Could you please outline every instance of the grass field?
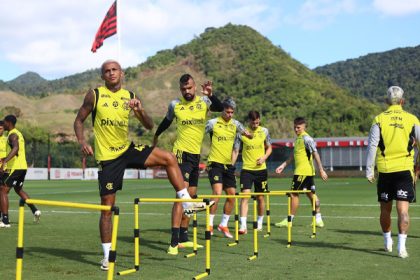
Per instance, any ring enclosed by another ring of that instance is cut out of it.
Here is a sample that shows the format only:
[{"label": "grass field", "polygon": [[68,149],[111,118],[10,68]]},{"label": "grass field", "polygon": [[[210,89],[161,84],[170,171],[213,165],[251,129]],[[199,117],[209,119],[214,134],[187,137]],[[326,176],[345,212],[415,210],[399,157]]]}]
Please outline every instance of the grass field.
[{"label": "grass field", "polygon": [[[308,199],[304,197],[293,227],[293,246],[287,249],[287,230],[273,227],[271,237],[263,238],[263,232],[259,236],[259,258],[248,262],[247,257],[253,254],[252,234],[241,237],[239,246],[227,247],[229,240],[223,237],[216,231],[211,242],[211,274],[206,279],[338,279],[418,279],[420,258],[420,206],[412,203],[410,210],[411,224],[407,246],[410,256],[407,260],[398,258],[396,253],[397,233],[395,209],[393,215],[394,253],[383,252],[383,240],[378,222],[379,208],[376,201],[376,188],[363,179],[332,179],[325,183],[317,179],[317,192],[320,196],[325,228],[317,230],[317,238],[311,240],[311,211]],[[26,206],[23,269],[23,279],[106,279],[106,273],[99,270],[99,262],[102,257],[98,228],[99,213],[94,211],[46,206],[39,206],[43,213],[39,224],[34,224],[29,210]],[[183,257],[186,249],[176,257],[165,254],[170,238],[170,203],[141,204],[140,229],[140,272],[125,276],[115,276],[115,279],[189,279],[205,271],[204,249],[200,249],[197,257],[187,259]],[[121,210],[118,242],[116,272],[133,267],[133,198],[138,197],[174,197],[174,193],[167,180],[126,180],[123,191],[118,193],[117,204]],[[28,181],[24,187],[32,198],[97,204],[99,200],[96,181]],[[10,192],[12,228],[0,230],[0,279],[15,279],[17,233],[18,201],[17,194]],[[271,197],[272,224],[282,219],[287,215],[287,200],[283,197]],[[271,190],[287,190],[291,179],[274,179],[269,182]],[[199,214],[199,243],[204,244],[204,214]],[[199,193],[211,193],[207,180],[201,180]],[[220,223],[220,211],[215,219],[215,224]],[[253,225],[249,221],[248,230]],[[230,225],[233,229],[232,216]]]}]

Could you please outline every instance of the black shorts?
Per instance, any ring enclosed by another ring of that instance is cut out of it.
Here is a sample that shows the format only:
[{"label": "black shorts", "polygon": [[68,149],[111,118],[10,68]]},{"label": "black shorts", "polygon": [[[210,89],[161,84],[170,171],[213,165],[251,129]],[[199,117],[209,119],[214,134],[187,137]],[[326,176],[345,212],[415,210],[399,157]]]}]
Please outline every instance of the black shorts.
[{"label": "black shorts", "polygon": [[246,189],[251,189],[253,184],[254,186],[255,192],[267,192],[268,190],[268,185],[267,180],[268,176],[267,169],[255,171],[251,170],[246,170],[242,169],[240,176],[240,180],[241,192]]},{"label": "black shorts", "polygon": [[207,168],[208,172],[208,175],[211,185],[218,183],[219,183],[223,184],[223,188],[236,188],[235,167],[232,165],[226,165],[214,162],[209,162],[209,164]]},{"label": "black shorts", "polygon": [[122,189],[123,178],[125,169],[128,168],[133,168],[146,169],[145,164],[144,166],[146,160],[151,153],[153,149],[153,147],[146,146],[142,145],[135,145],[132,143],[128,149],[119,157],[113,160],[101,161],[99,163],[98,180],[99,178],[99,190],[101,196],[114,193]]},{"label": "black shorts", "polygon": [[189,183],[189,186],[196,186],[198,185],[199,173],[199,167],[200,155],[198,154],[192,154],[184,151],[178,150],[176,150],[176,157],[183,176],[184,181]]},{"label": "black shorts", "polygon": [[9,173],[8,177],[4,178],[4,183],[7,187],[17,189],[17,190],[22,189],[25,178],[27,171],[28,170],[14,170]]},{"label": "black shorts", "polygon": [[291,190],[315,190],[314,177],[315,176],[298,175],[294,175],[292,183]]},{"label": "black shorts", "polygon": [[389,173],[379,173],[377,185],[377,193],[379,202],[388,202],[393,200],[413,202],[415,197],[414,190],[414,182],[412,172],[408,171],[404,171]]}]

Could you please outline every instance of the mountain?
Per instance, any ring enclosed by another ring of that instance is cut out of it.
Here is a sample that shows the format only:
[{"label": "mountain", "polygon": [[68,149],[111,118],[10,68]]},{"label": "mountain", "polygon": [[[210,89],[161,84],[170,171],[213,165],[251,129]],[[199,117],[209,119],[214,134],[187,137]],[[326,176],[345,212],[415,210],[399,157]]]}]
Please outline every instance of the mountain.
[{"label": "mountain", "polygon": [[24,74],[23,74],[12,80],[6,83],[11,90],[15,92],[24,94],[29,95],[36,95],[36,93],[40,92],[44,92],[47,90],[48,86],[48,81],[43,78],[38,74],[34,72],[28,72]]},{"label": "mountain", "polygon": [[376,103],[383,103],[386,95],[387,88],[392,85],[397,85],[403,88],[406,98],[406,103],[405,107],[407,110],[417,114],[420,110],[420,46],[414,47],[400,48],[385,52],[371,54],[354,59],[338,62],[320,67],[315,68],[314,71],[329,78],[342,87],[347,89],[351,95],[359,97],[364,97]]},{"label": "mountain", "polygon": [[[331,80],[310,70],[250,27],[230,24],[220,28],[208,28],[201,34],[188,43],[169,50],[162,50],[138,66],[125,69],[125,87],[139,93],[147,109],[157,124],[163,118],[170,100],[180,96],[178,82],[179,76],[186,72],[193,75],[198,85],[209,79],[213,81],[215,93],[221,98],[232,96],[238,104],[236,118],[243,122],[247,113],[251,109],[259,110],[263,117],[263,124],[269,128],[273,138],[288,137],[293,136],[293,119],[298,116],[307,117],[309,124],[309,132],[316,137],[329,136],[366,135],[370,126],[371,118],[380,111],[380,107],[369,102],[363,97],[355,97],[347,90],[341,88]],[[57,93],[65,93],[79,96],[80,101],[87,89],[101,84],[99,70],[95,69],[53,81],[46,81],[39,77],[23,75],[31,79],[36,89],[30,89],[33,94],[46,96]],[[74,112],[72,116],[62,130],[72,131],[71,124],[75,116]],[[18,93],[16,82],[20,77],[6,84]],[[57,119],[54,112],[50,117],[50,126]],[[80,105],[66,109],[68,112],[76,111]],[[43,125],[44,121],[38,121],[38,125]],[[166,137],[170,138],[174,135],[168,133]],[[30,115],[23,110],[23,116]]]}]

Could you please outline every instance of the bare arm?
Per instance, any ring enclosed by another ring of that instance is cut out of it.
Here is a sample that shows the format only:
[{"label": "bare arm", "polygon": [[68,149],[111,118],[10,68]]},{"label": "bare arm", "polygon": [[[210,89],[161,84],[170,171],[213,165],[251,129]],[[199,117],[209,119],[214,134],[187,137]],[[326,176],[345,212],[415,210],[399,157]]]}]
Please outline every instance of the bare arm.
[{"label": "bare arm", "polygon": [[275,171],[279,174],[282,173],[286,166],[290,164],[292,161],[293,163],[294,158],[294,154],[292,152],[291,154],[287,160],[282,163],[282,164],[277,167]]},{"label": "bare arm", "polygon": [[15,134],[10,134],[8,138],[9,143],[11,143],[12,147],[11,151],[9,153],[4,160],[3,160],[1,165],[0,166],[0,175],[4,173],[4,168],[7,162],[11,160],[13,157],[17,155],[19,151],[19,147],[18,136]]},{"label": "bare arm", "polygon": [[154,125],[153,121],[149,116],[142,105],[141,101],[137,97],[135,98],[130,100],[129,105],[130,108],[134,110],[133,111],[136,117],[142,124],[146,129],[152,129]]},{"label": "bare arm", "polygon": [[236,162],[239,154],[239,149],[233,149],[232,154],[232,165],[235,165]]},{"label": "bare arm", "polygon": [[323,167],[322,164],[320,157],[318,153],[318,152],[313,151],[313,156],[316,162],[320,172],[321,177],[325,182],[328,178],[328,176]]},{"label": "bare arm", "polygon": [[264,156],[261,156],[263,157],[257,159],[257,165],[262,165],[267,159],[271,154],[272,152],[272,146],[270,145],[265,144],[265,152]]},{"label": "bare arm", "polygon": [[81,147],[81,150],[84,155],[93,155],[93,150],[91,146],[87,143],[86,143],[84,135],[84,128],[83,124],[86,119],[93,110],[95,95],[94,97],[94,92],[93,90],[89,90],[85,97],[82,105],[79,110],[75,120],[74,123],[74,128],[77,139]]}]

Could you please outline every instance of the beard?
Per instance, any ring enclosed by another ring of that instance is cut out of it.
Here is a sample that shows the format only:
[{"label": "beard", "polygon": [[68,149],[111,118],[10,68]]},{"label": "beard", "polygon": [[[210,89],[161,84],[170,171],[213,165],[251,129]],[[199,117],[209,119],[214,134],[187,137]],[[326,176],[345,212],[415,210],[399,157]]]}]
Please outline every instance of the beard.
[{"label": "beard", "polygon": [[192,101],[195,95],[188,94],[184,94],[186,95],[183,95],[184,99],[188,101]]}]

